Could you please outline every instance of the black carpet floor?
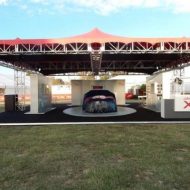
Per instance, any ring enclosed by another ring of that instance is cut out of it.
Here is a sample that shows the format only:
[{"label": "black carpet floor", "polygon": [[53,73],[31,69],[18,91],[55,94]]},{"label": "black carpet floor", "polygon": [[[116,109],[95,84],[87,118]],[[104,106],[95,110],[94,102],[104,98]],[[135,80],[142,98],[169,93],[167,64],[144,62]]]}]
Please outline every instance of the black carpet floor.
[{"label": "black carpet floor", "polygon": [[[126,106],[136,109],[137,112],[129,115],[120,116],[112,117],[79,117],[67,115],[63,113],[64,109],[68,108],[68,105],[54,105],[52,106],[56,108],[55,109],[44,114],[25,114],[25,112],[4,112],[0,113],[0,123],[41,123],[62,122],[124,122],[143,121],[141,122],[152,121],[190,121],[190,118],[186,119],[162,119],[160,113],[155,112],[144,108],[138,103],[130,103],[132,104]],[[28,110],[29,112],[29,107]]]}]

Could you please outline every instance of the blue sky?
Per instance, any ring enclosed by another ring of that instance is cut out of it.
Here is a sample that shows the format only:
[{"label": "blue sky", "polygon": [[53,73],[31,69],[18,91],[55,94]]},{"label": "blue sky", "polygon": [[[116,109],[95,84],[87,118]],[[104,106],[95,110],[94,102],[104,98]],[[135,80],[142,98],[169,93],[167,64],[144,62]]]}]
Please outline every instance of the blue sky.
[{"label": "blue sky", "polygon": [[0,0],[0,20],[1,26],[0,35],[0,39],[13,39],[17,37],[24,38],[48,38],[65,37],[90,31],[93,27],[97,27],[106,32],[124,36],[140,36],[153,37],[174,36],[178,37],[185,36],[190,36],[190,26],[189,22],[190,18],[190,0]]},{"label": "blue sky", "polygon": [[[0,20],[1,26],[0,35],[0,39],[13,39],[18,37],[23,38],[49,38],[66,37],[87,32],[96,27],[108,33],[124,36],[149,37],[184,37],[182,36],[190,37],[190,0],[0,0]],[[8,72],[0,66],[0,73],[8,73]]]}]

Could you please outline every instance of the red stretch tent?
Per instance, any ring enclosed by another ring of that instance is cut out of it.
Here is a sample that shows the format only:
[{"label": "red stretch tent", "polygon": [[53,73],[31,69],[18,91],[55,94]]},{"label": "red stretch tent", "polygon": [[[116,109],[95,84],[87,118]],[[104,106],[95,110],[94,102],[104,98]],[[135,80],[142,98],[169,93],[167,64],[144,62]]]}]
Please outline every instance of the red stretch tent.
[{"label": "red stretch tent", "polygon": [[22,39],[18,38],[11,40],[0,40],[0,44],[12,45],[21,44],[51,44],[56,43],[60,44],[75,43],[91,43],[96,42],[100,43],[113,42],[130,43],[135,42],[144,42],[154,44],[162,42],[182,43],[186,42],[190,42],[190,38],[183,37],[181,38],[141,38],[129,37],[125,37],[108,34],[103,32],[97,28],[96,28],[91,31],[87,33],[71,37],[62,38],[52,39]]}]

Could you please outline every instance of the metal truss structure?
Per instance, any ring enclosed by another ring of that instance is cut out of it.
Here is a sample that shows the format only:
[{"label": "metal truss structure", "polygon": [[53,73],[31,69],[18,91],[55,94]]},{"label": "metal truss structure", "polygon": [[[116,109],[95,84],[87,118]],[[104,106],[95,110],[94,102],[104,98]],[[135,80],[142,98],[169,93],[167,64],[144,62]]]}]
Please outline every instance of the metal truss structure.
[{"label": "metal truss structure", "polygon": [[101,68],[102,56],[101,52],[99,51],[95,51],[91,52],[91,64],[92,72],[96,75],[98,75]]},{"label": "metal truss structure", "polygon": [[[190,49],[190,42],[185,42],[178,43],[170,42],[161,42],[153,44],[146,42],[132,42],[127,44],[120,42],[109,42],[101,44],[101,51],[105,53],[130,53],[128,54],[135,53],[156,53],[154,54],[161,53],[189,53]],[[45,53],[52,54],[80,54],[88,53],[92,51],[91,44],[84,43],[80,43],[58,44],[53,43],[43,44],[33,44],[33,42],[26,44],[16,44],[14,45],[0,44],[0,54],[47,54]]]},{"label": "metal truss structure", "polygon": [[91,30],[91,32],[73,37],[57,39],[20,39],[18,38],[14,40],[0,40],[0,64],[4,66],[27,70],[34,72],[38,72],[47,75],[63,73],[62,74],[80,72],[91,72],[95,75],[97,75],[101,72],[107,72],[111,71],[120,72],[120,71],[127,72],[146,73],[151,74],[159,70],[164,70],[177,67],[180,65],[189,63],[190,59],[190,38],[131,38],[119,37],[105,33],[97,29]]},{"label": "metal truss structure", "polygon": [[15,103],[16,101],[16,110],[20,111],[24,111],[25,109],[25,78],[26,74],[25,72],[21,70],[16,70],[15,68],[14,73],[14,82],[15,94],[18,95],[14,98],[16,98]]}]

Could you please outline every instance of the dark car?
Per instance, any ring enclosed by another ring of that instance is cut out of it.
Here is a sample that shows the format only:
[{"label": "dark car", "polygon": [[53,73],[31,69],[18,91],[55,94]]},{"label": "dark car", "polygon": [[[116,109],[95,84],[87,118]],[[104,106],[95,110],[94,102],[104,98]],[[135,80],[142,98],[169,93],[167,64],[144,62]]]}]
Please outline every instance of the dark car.
[{"label": "dark car", "polygon": [[111,92],[107,90],[91,90],[85,94],[83,99],[83,103],[82,107],[83,111],[91,113],[102,113],[117,112],[117,107],[115,95]]}]

